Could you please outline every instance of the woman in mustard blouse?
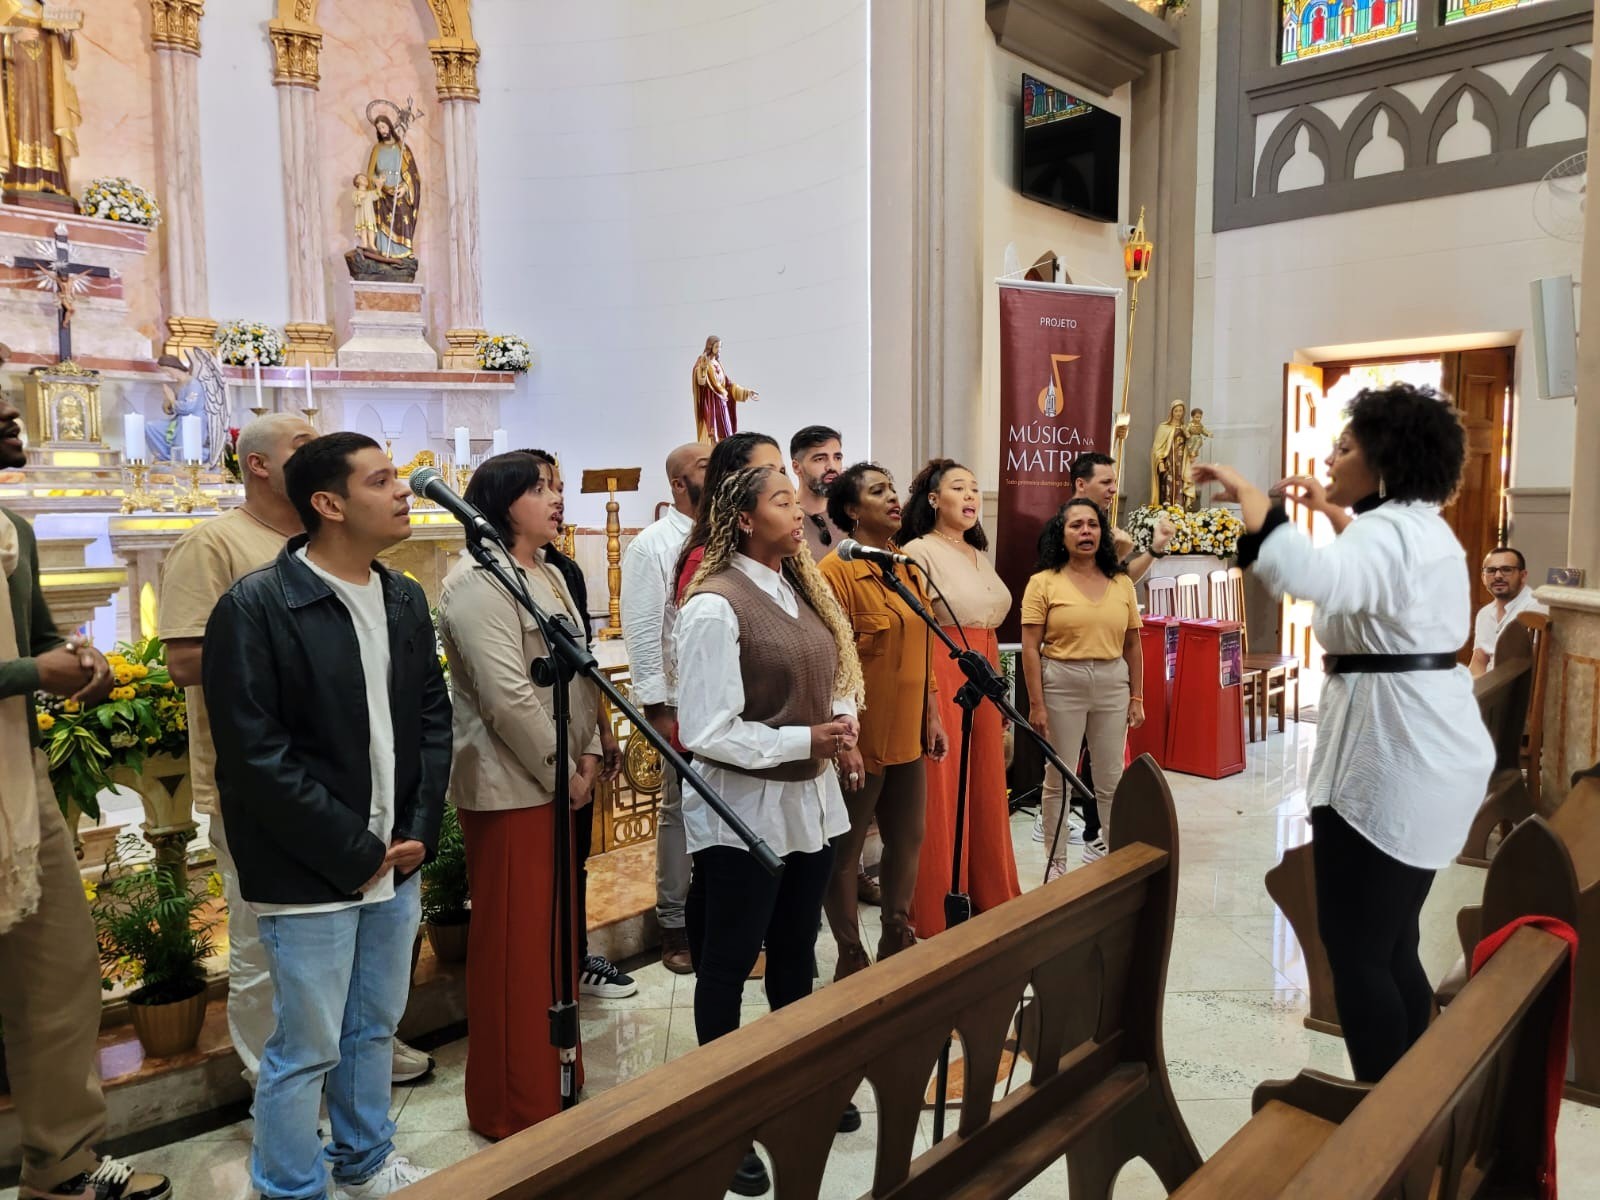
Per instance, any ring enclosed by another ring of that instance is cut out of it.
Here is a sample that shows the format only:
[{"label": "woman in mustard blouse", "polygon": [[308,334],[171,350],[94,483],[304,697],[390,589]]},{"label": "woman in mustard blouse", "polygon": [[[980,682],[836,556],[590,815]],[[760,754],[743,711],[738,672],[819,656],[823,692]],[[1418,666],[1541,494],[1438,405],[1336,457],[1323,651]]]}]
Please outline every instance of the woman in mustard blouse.
[{"label": "woman in mustard blouse", "polygon": [[[860,933],[856,866],[874,817],[883,840],[880,959],[916,943],[909,915],[924,834],[926,791],[925,753],[938,762],[945,756],[946,740],[935,698],[932,637],[924,622],[884,582],[878,565],[858,560],[847,563],[832,551],[818,565],[851,621],[865,681],[866,697],[857,747],[839,756],[843,790],[851,821],[850,832],[835,840],[834,872],[824,905],[839,951],[835,980],[870,965]],[[837,527],[864,545],[890,550],[901,521],[901,505],[889,472],[873,463],[857,463],[838,476],[829,488],[829,517]],[[926,606],[928,599],[915,572],[902,571],[901,575]]]},{"label": "woman in mustard blouse", "polygon": [[[1127,731],[1144,723],[1143,696],[1130,689],[1130,681],[1142,681],[1141,620],[1133,584],[1117,559],[1108,522],[1094,501],[1081,496],[1068,501],[1042,530],[1037,570],[1026,587],[1021,609],[1022,661],[1030,705],[1030,723],[1062,753],[1075,753],[1086,735],[1094,766],[1094,788],[1103,833],[1084,845],[1085,863],[1106,854],[1113,797],[1122,777]],[[1067,842],[1060,836],[1063,791],[1060,773],[1047,769],[1042,805],[1044,830],[1050,858],[1046,883],[1065,872]]]}]

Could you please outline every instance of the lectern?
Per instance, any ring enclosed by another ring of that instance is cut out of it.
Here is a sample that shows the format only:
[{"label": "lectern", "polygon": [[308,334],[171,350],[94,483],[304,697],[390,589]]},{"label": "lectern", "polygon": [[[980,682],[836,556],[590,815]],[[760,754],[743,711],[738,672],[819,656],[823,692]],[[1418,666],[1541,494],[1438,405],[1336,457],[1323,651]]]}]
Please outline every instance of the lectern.
[{"label": "lectern", "polygon": [[616,498],[618,492],[638,491],[641,467],[620,469],[593,469],[584,471],[581,480],[582,494],[605,492],[609,495],[606,507],[608,614],[607,624],[598,632],[602,640],[620,638],[622,633],[620,613],[621,561],[619,504]]}]

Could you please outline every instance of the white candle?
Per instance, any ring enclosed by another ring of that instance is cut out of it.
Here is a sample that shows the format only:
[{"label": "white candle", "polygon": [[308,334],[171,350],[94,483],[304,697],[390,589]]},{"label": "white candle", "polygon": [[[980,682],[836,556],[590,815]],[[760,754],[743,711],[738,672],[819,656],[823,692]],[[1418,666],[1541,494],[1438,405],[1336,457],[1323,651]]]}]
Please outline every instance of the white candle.
[{"label": "white candle", "polygon": [[493,454],[497,456],[509,452],[509,441],[508,432],[503,429],[495,429],[493,433]]},{"label": "white candle", "polygon": [[260,409],[265,407],[263,402],[261,369],[258,361],[254,366],[254,375],[255,407]]},{"label": "white candle", "polygon": [[459,426],[454,429],[455,452],[455,462],[457,466],[465,466],[470,465],[470,432],[467,426]]},{"label": "white candle", "polygon": [[129,413],[124,416],[124,447],[123,452],[125,461],[144,461],[146,457],[146,425],[144,415],[137,413]]},{"label": "white candle", "polygon": [[201,417],[195,415],[185,415],[180,420],[180,437],[183,460],[190,463],[199,462],[202,457],[203,434]]},{"label": "white candle", "polygon": [[315,408],[315,402],[313,392],[313,369],[308,358],[305,362],[306,377],[305,381],[306,403],[306,408]]}]

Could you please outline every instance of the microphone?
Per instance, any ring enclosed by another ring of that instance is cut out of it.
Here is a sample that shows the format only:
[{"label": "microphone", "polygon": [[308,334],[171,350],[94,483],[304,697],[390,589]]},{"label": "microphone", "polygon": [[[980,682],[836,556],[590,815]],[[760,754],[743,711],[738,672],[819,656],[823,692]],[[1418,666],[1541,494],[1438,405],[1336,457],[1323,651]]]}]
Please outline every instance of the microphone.
[{"label": "microphone", "polygon": [[846,561],[864,561],[887,564],[899,564],[918,565],[912,557],[904,554],[866,546],[853,539],[847,538],[840,542],[836,551],[840,559]]},{"label": "microphone", "polygon": [[447,511],[466,528],[468,537],[474,541],[487,540],[503,545],[499,531],[471,504],[449,487],[441,473],[433,467],[423,467],[413,472],[409,478],[410,488],[414,495],[431,500]]}]

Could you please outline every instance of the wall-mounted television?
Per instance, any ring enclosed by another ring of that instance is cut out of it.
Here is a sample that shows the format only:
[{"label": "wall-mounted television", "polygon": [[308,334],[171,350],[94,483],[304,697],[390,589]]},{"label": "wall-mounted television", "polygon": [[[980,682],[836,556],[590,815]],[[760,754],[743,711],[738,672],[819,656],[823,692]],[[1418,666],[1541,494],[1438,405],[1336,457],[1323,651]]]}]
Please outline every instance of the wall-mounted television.
[{"label": "wall-mounted television", "polygon": [[1038,79],[1023,74],[1018,140],[1019,190],[1027,198],[1099,221],[1114,222],[1118,215],[1121,136],[1121,118]]}]

